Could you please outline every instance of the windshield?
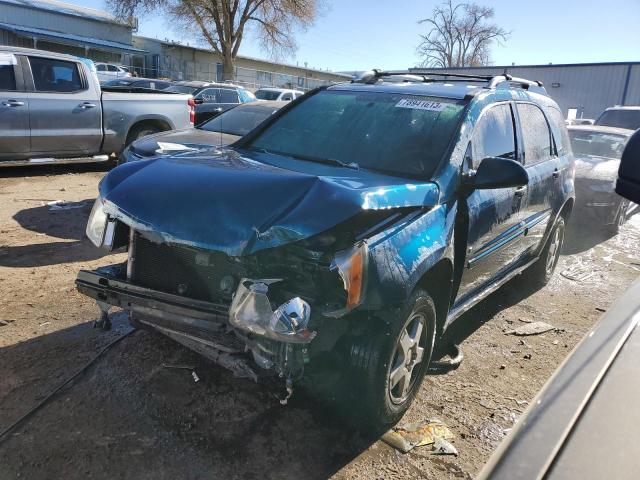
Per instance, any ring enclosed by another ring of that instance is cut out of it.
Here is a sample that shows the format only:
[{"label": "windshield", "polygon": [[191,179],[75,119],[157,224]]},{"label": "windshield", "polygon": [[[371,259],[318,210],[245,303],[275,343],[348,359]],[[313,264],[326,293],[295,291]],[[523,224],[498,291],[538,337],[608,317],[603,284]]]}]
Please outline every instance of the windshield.
[{"label": "windshield", "polygon": [[173,85],[164,90],[168,92],[180,93],[193,94],[199,88],[182,85]]},{"label": "windshield", "polygon": [[257,99],[264,100],[277,100],[281,93],[282,92],[270,90],[258,90],[255,92],[255,96]]},{"label": "windshield", "polygon": [[596,124],[599,125],[630,129],[635,130],[640,128],[640,110],[607,110],[597,119]]},{"label": "windshield", "polygon": [[200,126],[198,128],[208,131],[220,132],[233,135],[243,136],[257,126],[278,109],[277,107],[269,106],[252,105],[233,108]]},{"label": "windshield", "polygon": [[589,131],[570,130],[569,134],[573,152],[576,157],[583,156],[596,156],[614,159],[620,159],[628,138],[623,135],[604,133]]},{"label": "windshield", "polygon": [[351,164],[355,166],[410,176],[430,176],[442,157],[456,131],[465,105],[463,101],[440,98],[376,92],[338,91],[333,90],[320,92],[293,108],[253,140],[249,148],[320,162]]}]

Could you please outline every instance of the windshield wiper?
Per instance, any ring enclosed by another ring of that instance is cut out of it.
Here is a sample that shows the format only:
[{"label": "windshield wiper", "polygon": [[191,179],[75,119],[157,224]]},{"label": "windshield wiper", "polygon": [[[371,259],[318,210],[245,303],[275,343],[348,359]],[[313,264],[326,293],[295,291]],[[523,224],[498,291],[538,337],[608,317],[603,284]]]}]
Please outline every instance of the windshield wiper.
[{"label": "windshield wiper", "polygon": [[360,168],[359,163],[353,162],[347,163],[337,159],[329,158],[323,158],[311,156],[303,155],[292,155],[293,158],[296,158],[317,163],[332,165],[336,165],[344,168],[348,168],[354,170],[359,170]]}]

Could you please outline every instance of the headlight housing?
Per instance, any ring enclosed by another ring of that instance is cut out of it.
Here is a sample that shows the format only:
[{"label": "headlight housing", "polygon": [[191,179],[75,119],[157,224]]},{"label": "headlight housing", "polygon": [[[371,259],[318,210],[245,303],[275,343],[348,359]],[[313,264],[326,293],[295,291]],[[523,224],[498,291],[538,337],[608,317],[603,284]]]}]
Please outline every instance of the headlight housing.
[{"label": "headlight housing", "polygon": [[102,246],[107,222],[107,215],[105,212],[102,198],[98,196],[95,201],[90,214],[86,229],[86,234],[93,244],[98,247]]}]

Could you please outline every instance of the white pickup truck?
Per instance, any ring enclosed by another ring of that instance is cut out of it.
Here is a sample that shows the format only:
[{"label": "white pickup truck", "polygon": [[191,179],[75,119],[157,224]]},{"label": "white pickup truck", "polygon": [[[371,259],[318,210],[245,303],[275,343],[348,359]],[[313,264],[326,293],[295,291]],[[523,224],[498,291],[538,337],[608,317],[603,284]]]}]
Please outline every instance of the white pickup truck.
[{"label": "white pickup truck", "polygon": [[92,62],[78,57],[31,49],[0,46],[0,167],[52,163],[76,163],[108,161],[112,155],[118,155],[131,142],[146,135],[166,130],[187,128],[193,124],[194,112],[190,95],[167,93],[131,93],[124,89],[101,89]]}]

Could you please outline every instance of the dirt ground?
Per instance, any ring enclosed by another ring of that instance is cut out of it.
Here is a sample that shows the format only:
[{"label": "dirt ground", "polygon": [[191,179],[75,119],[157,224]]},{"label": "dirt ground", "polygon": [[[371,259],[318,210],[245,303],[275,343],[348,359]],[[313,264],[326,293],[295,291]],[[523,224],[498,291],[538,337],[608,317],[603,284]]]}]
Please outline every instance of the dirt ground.
[{"label": "dirt ground", "polygon": [[[399,478],[473,478],[546,380],[593,324],[632,281],[640,268],[640,222],[634,216],[618,236],[608,239],[587,239],[580,232],[581,244],[570,246],[549,286],[535,292],[519,277],[461,317],[449,335],[451,342],[460,343],[466,358],[458,370],[428,377],[403,423],[438,418],[452,430],[460,456],[434,456],[426,446],[402,455],[378,440],[364,437],[323,414],[315,404],[300,393],[284,408],[265,386],[239,379],[159,334],[137,330],[110,350],[76,381],[58,393],[41,410],[0,441],[0,479],[22,478],[33,479],[135,478],[139,479],[288,478],[384,479]],[[91,329],[98,310],[92,302],[74,290],[76,271],[121,260],[115,256],[105,257],[84,238],[84,228],[102,171],[85,167],[0,170],[0,432],[90,360],[106,343],[130,330],[122,314],[115,314],[113,331],[106,333]],[[505,331],[537,319],[553,324],[557,330],[528,338],[506,335]],[[194,364],[200,380],[195,383],[189,371],[163,368],[162,362]],[[77,208],[54,210],[46,203],[62,199]]]}]

